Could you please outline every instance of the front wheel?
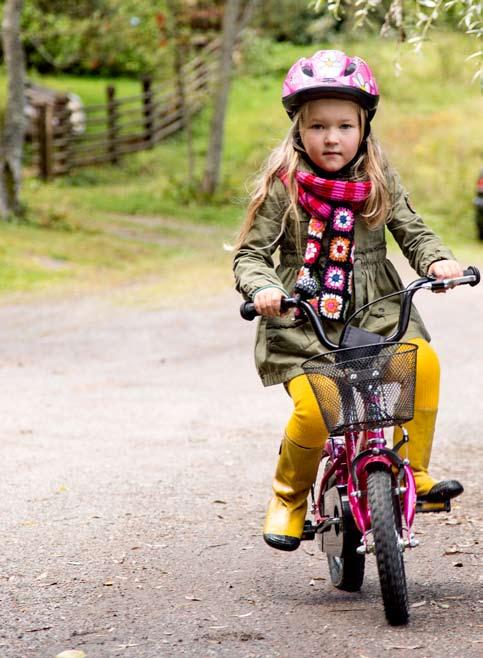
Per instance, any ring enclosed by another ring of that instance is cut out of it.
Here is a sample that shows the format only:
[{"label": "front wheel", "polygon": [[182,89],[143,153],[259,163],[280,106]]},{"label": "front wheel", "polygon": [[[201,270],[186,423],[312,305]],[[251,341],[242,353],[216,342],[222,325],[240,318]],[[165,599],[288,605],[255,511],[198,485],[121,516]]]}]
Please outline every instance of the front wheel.
[{"label": "front wheel", "polygon": [[399,540],[400,517],[398,501],[393,491],[393,483],[391,473],[386,470],[375,470],[368,475],[368,502],[370,510],[374,544],[381,590],[387,622],[392,625],[405,625],[409,619],[409,610],[406,579],[402,552]]}]

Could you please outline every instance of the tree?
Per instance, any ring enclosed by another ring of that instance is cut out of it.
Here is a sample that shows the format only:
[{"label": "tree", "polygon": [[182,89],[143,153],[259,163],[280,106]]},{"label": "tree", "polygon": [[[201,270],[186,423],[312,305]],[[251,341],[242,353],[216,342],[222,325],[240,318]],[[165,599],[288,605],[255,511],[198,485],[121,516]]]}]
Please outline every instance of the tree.
[{"label": "tree", "polygon": [[[409,3],[401,0],[348,0],[312,0],[308,3],[317,12],[328,10],[337,20],[341,20],[345,15],[350,14],[353,20],[354,29],[373,24],[373,17],[379,17],[381,35],[385,36],[396,32],[400,41],[407,41],[414,46],[416,50],[420,50],[429,36],[431,30],[445,23],[456,24],[465,30],[467,34],[478,38],[482,35],[481,12],[481,0],[415,0]],[[473,53],[472,58],[481,58],[481,51]]]},{"label": "tree", "polygon": [[240,0],[227,0],[224,9],[222,32],[222,47],[220,53],[217,78],[214,95],[214,103],[209,142],[204,175],[201,188],[203,193],[209,196],[213,195],[219,183],[223,143],[225,117],[231,81],[233,58],[233,52],[237,38],[242,29],[247,25],[257,4],[257,0],[248,0],[244,3]]},{"label": "tree", "polygon": [[5,0],[2,24],[2,44],[7,73],[8,85],[7,102],[2,135],[0,139],[0,218],[5,221],[13,214],[20,214],[20,202],[19,197],[21,181],[21,172],[24,129],[24,95],[25,65],[24,54],[20,36],[20,22],[23,5],[23,0]]}]

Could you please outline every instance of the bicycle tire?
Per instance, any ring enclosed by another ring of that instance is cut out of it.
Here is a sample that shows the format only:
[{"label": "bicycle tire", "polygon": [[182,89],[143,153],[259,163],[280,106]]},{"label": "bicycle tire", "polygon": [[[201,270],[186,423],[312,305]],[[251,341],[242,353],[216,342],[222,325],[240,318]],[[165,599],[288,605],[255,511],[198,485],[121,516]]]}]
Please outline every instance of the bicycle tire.
[{"label": "bicycle tire", "polygon": [[[343,552],[341,556],[336,556],[327,554],[327,559],[330,577],[332,585],[338,589],[350,592],[355,592],[360,590],[363,584],[365,568],[365,555],[360,555],[355,551],[360,544],[362,535],[356,527],[351,515],[347,513],[343,515],[344,521],[343,529],[344,535]],[[335,478],[330,478],[327,488],[335,485]],[[331,466],[331,462],[327,459],[324,470],[325,471]],[[343,512],[333,514],[336,516]]]},{"label": "bicycle tire", "polygon": [[394,626],[407,624],[409,620],[409,609],[406,579],[402,552],[399,543],[399,515],[395,504],[396,500],[393,490],[392,474],[385,469],[378,469],[371,472],[368,476],[368,502],[370,510],[375,551],[380,584],[386,618],[389,623]]}]

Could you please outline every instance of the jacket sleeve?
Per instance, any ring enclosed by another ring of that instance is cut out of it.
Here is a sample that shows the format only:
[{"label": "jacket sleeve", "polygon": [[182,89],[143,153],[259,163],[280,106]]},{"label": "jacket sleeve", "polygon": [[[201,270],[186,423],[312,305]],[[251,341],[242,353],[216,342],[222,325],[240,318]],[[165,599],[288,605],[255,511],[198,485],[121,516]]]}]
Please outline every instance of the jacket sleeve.
[{"label": "jacket sleeve", "polygon": [[233,266],[236,288],[246,299],[252,300],[255,294],[261,289],[269,287],[277,287],[285,292],[283,285],[275,270],[273,255],[281,241],[283,217],[287,207],[287,196],[282,182],[276,179],[272,185],[266,198],[257,213],[253,224],[244,241],[237,249],[234,255]]},{"label": "jacket sleeve", "polygon": [[427,226],[419,215],[414,211],[409,202],[408,195],[402,185],[398,175],[394,174],[391,181],[393,203],[391,212],[387,222],[387,226],[414,270],[421,276],[426,276],[429,266],[435,261],[455,258],[450,249],[446,247],[438,236]]}]

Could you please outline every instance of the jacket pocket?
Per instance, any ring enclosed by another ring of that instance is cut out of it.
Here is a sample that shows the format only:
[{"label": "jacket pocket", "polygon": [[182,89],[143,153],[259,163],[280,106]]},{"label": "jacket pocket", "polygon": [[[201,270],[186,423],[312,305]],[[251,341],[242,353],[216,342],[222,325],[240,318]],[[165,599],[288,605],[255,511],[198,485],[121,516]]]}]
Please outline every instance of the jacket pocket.
[{"label": "jacket pocket", "polygon": [[321,350],[316,337],[312,330],[308,328],[306,324],[290,325],[292,326],[275,325],[271,322],[267,324],[266,334],[268,350],[273,353],[292,354],[296,357],[308,357]]}]

